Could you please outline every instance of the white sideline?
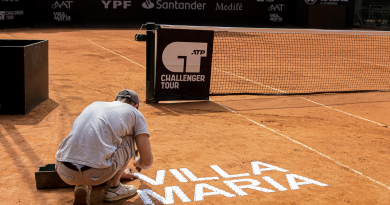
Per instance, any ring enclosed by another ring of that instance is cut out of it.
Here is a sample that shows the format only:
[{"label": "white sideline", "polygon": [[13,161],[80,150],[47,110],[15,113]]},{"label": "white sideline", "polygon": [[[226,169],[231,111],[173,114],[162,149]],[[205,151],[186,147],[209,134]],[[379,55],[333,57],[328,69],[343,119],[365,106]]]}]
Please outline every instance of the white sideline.
[{"label": "white sideline", "polygon": [[132,41],[128,39],[125,39],[128,41],[139,45],[146,46],[146,45],[139,43],[135,41]]},{"label": "white sideline", "polygon": [[[303,97],[300,97],[300,98],[305,100],[325,107],[342,113],[351,116],[367,121],[378,125],[384,127],[390,128],[390,126],[380,123],[355,115],[351,114],[347,112],[339,110],[323,104],[319,103],[316,102]],[[287,93],[287,92],[273,88],[269,86],[264,85],[258,82],[245,78],[241,76],[239,76],[229,72],[214,68],[212,69],[214,69],[240,78],[256,84],[261,85],[270,89],[272,89],[283,93]]]},{"label": "white sideline", "polygon": [[126,57],[119,54],[104,47],[99,45],[92,41],[88,39],[86,39],[97,46],[106,50],[123,58],[135,64],[144,68],[146,68],[146,67],[133,61]]},{"label": "white sideline", "polygon": [[[341,166],[342,166],[366,178],[390,190],[390,187],[385,184],[365,175],[360,172],[353,169],[348,166],[343,164],[324,154],[300,142],[289,137],[263,125],[239,113],[216,102],[211,99],[209,100],[232,112],[233,113],[243,117],[252,122],[270,131],[287,139],[308,149],[313,151],[330,160]],[[140,66],[145,68],[145,67],[121,55],[117,53],[103,47],[87,39],[87,40],[104,49],[110,52],[120,56],[125,59]],[[168,109],[164,107],[165,109],[170,110]]]},{"label": "white sideline", "polygon": [[229,74],[234,76],[248,81],[254,83],[268,88],[274,90],[284,93],[286,93],[286,92],[272,87],[268,86],[252,80],[248,79],[238,75],[233,74],[229,72],[225,71],[215,68],[212,69],[214,69],[224,73]]},{"label": "white sideline", "polygon": [[301,97],[301,99],[303,99],[316,104],[323,106],[328,108],[345,114],[361,119],[378,125],[384,127],[390,128],[390,126],[388,126],[384,124],[373,121],[356,115],[351,114],[347,112],[339,110],[323,104],[315,102],[311,100]]},{"label": "white sideline", "polygon": [[304,144],[285,135],[274,130],[247,117],[217,102],[210,99],[210,100],[231,112],[245,118],[246,119],[270,131],[289,140],[306,148],[317,153],[318,154],[332,161],[337,164],[350,170],[384,187],[390,190],[390,187],[385,184],[374,179],[370,177],[365,175],[358,171],[353,169],[350,167],[322,153]]}]

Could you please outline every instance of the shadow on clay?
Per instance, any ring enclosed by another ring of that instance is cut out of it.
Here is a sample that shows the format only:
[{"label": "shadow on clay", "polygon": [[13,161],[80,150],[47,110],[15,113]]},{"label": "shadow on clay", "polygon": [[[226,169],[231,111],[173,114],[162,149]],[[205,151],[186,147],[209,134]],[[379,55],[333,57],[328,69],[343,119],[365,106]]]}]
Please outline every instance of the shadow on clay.
[{"label": "shadow on clay", "polygon": [[[156,103],[150,103],[149,105],[159,110],[153,114],[155,115],[162,116],[176,116],[198,114],[204,114],[225,112],[229,112],[228,110],[216,103],[220,103],[227,108],[237,111],[249,111],[264,110],[287,109],[299,109],[306,108],[323,107],[320,105],[312,103],[302,100],[297,100],[297,96],[282,97],[260,98],[255,99],[219,100],[215,102],[211,101],[183,101],[179,102],[177,101],[173,102],[167,101]],[[390,101],[385,101],[371,101],[353,102],[339,103],[335,102],[326,104],[328,106],[335,106],[357,104],[384,103],[388,103]]]},{"label": "shadow on clay", "polygon": [[[16,183],[20,183],[20,186],[26,186],[28,187],[27,191],[35,188],[35,179],[33,173],[26,167],[36,166],[37,168],[41,160],[36,154],[34,150],[29,143],[19,132],[13,125],[8,126],[3,126],[7,133],[10,137],[6,137],[0,133],[0,143],[8,155],[8,159],[12,160],[13,165],[17,172],[22,175],[23,182],[14,182]],[[13,168],[9,166],[1,171],[4,172],[9,168]],[[35,194],[32,195],[36,198],[38,197]],[[17,175],[17,173],[13,173],[12,175]],[[15,150],[15,147],[17,147],[18,151]],[[21,151],[23,153],[17,153]],[[34,184],[30,183],[34,181]]]},{"label": "shadow on clay", "polygon": [[183,102],[169,102],[159,103],[158,104],[154,103],[148,104],[151,106],[159,110],[159,111],[155,112],[155,115],[162,116],[167,116],[165,115],[172,116],[188,115],[197,114],[205,114],[212,113],[227,112],[229,111],[219,105],[211,101]]},{"label": "shadow on clay", "polygon": [[36,125],[38,124],[47,116],[54,110],[59,106],[59,104],[53,100],[49,98],[48,98],[36,107],[29,112],[28,114],[24,115],[0,115],[0,125]]}]

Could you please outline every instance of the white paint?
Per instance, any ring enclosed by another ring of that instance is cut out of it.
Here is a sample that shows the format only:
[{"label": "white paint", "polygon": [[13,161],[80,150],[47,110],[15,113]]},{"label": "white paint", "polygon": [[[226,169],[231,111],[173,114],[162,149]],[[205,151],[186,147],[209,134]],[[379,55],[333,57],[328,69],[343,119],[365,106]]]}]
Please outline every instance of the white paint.
[{"label": "white paint", "polygon": [[181,171],[192,181],[201,181],[212,180],[216,180],[220,178],[218,177],[209,177],[199,178],[194,175],[191,171],[186,168],[180,168]]},{"label": "white paint", "polygon": [[[205,183],[200,183],[202,184],[196,184],[195,187],[195,192],[194,201],[202,201],[204,200],[204,196],[218,195],[222,195],[226,197],[235,197],[236,195],[230,193],[212,186]],[[204,188],[206,188],[210,190],[212,190],[212,192],[204,192]]]},{"label": "white paint", "polygon": [[211,168],[224,178],[228,178],[241,177],[250,176],[250,174],[248,173],[237,174],[235,175],[230,175],[223,170],[217,165],[210,165]]},{"label": "white paint", "polygon": [[139,179],[144,181],[152,185],[162,185],[164,182],[165,176],[165,172],[167,171],[163,170],[158,170],[156,176],[156,180],[154,180],[140,173],[132,173],[135,175],[139,177]]},{"label": "white paint", "polygon": [[[239,195],[242,196],[248,195],[245,191],[241,190],[245,188],[250,189],[251,189],[268,193],[275,192],[274,190],[266,189],[268,188],[259,187],[257,186],[261,184],[260,183],[259,181],[252,179],[236,179],[238,180],[223,181],[226,185]],[[249,182],[252,184],[246,185],[238,186],[234,183],[239,183],[242,182]]]},{"label": "white paint", "polygon": [[175,192],[177,196],[181,199],[182,202],[191,202],[191,201],[183,191],[177,186],[172,186],[170,187],[165,187],[165,198],[151,190],[150,189],[138,190],[137,191],[138,194],[144,203],[144,204],[153,205],[154,205],[153,201],[152,201],[148,195],[149,195],[161,202],[161,203],[166,204],[172,204],[174,203],[174,199],[173,192]]},{"label": "white paint", "polygon": [[[274,170],[282,172],[287,172],[290,170],[287,170],[280,168],[279,167],[268,164],[262,162],[256,161],[252,162],[251,163],[254,176],[255,175],[259,175],[263,174],[260,172],[265,171],[269,171]],[[261,165],[266,167],[268,168],[262,168],[261,170],[259,165]]]},{"label": "white paint", "polygon": [[306,148],[332,161],[337,164],[350,170],[374,182],[390,190],[390,187],[385,184],[374,179],[370,177],[365,175],[358,171],[353,169],[346,165],[318,151],[304,144],[285,135],[274,130],[247,117],[221,104],[210,99],[210,100],[233,113],[243,117],[249,121],[262,127],[272,132],[289,140]]},{"label": "white paint", "polygon": [[[295,190],[299,189],[300,184],[301,185],[314,184],[320,186],[329,186],[329,185],[313,180],[305,177],[294,174],[286,174],[286,177],[290,186],[291,190]],[[296,182],[295,178],[296,179],[298,179],[304,181],[302,182]]]},{"label": "white paint", "polygon": [[270,177],[268,176],[264,176],[266,177],[262,177],[263,179],[269,183],[278,190],[281,191],[285,191],[289,190],[274,180]]},{"label": "white paint", "polygon": [[176,169],[172,169],[168,170],[176,177],[177,180],[178,178],[179,182],[188,182],[188,180]]}]

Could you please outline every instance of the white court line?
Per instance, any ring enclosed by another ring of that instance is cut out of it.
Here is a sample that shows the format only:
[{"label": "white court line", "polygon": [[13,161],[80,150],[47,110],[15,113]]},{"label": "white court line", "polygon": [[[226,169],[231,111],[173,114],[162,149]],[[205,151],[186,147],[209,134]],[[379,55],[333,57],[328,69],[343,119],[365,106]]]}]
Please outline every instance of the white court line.
[{"label": "white court line", "polygon": [[88,39],[86,39],[97,46],[106,50],[123,58],[135,64],[144,68],[146,68],[146,67],[131,60],[126,57],[119,54],[104,47],[99,45],[92,41]]},{"label": "white court line", "polygon": [[252,80],[248,79],[238,75],[236,75],[232,73],[228,72],[215,68],[213,68],[213,69],[223,72],[227,74],[229,74],[242,79],[246,80],[259,85],[266,87],[270,89],[272,89],[283,93],[287,93],[286,92],[272,87],[268,86]]},{"label": "white court line", "polygon": [[[319,103],[316,102],[303,97],[300,97],[300,98],[305,100],[325,107],[342,113],[351,116],[367,121],[381,126],[384,127],[390,128],[390,126],[380,123],[355,115],[351,114],[347,112],[333,108],[329,106]],[[270,87],[257,82],[240,76],[234,74],[229,72],[214,68],[212,69],[218,70],[225,73],[241,78],[248,81],[256,84],[261,85],[268,88],[279,91],[280,92],[288,94],[287,92]]]},{"label": "white court line", "polygon": [[364,118],[360,117],[356,115],[351,114],[344,111],[339,110],[323,104],[315,102],[311,100],[301,97],[300,98],[316,104],[323,106],[328,108],[345,114],[361,119],[378,125],[384,127],[390,128],[390,126],[388,126],[384,124],[380,123]]},{"label": "white court line", "polygon": [[146,45],[133,41],[132,41],[128,39],[125,39],[128,41],[139,45],[146,46]]},{"label": "white court line", "polygon": [[287,136],[272,129],[245,116],[221,104],[210,99],[210,100],[233,113],[245,118],[246,119],[270,131],[289,140],[306,148],[317,153],[318,154],[332,161],[337,164],[350,170],[353,172],[358,174],[382,186],[390,190],[390,187],[385,184],[374,179],[368,176],[367,176],[360,172],[338,161],[304,144]]},{"label": "white court line", "polygon": [[180,115],[180,114],[172,110],[162,106],[161,107],[165,109],[178,115]]},{"label": "white court line", "polygon": [[[243,115],[216,102],[210,99],[210,100],[224,108],[238,115],[243,117],[252,122],[264,128],[289,140],[293,142],[301,145],[319,154],[324,157],[325,157],[339,165],[344,167],[378,184],[390,190],[390,187],[381,182],[377,181],[370,177],[363,174],[362,173],[355,170],[346,165],[345,165],[322,153],[306,145],[287,136],[278,132],[263,125]],[[110,52],[120,56],[127,60],[140,66],[145,68],[145,67],[127,58],[105,48],[91,41],[91,42],[104,49]]]}]

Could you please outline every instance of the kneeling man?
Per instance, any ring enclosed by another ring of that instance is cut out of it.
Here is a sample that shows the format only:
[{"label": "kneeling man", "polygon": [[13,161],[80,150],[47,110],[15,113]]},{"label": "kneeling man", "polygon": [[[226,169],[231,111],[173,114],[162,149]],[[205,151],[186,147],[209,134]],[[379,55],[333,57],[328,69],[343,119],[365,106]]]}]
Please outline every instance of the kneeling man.
[{"label": "kneeling man", "polygon": [[57,160],[56,165],[56,169],[60,177],[67,183],[71,185],[75,185],[73,205],[89,205],[92,186],[108,182],[104,192],[104,200],[110,202],[132,196],[136,194],[137,188],[132,185],[124,185],[120,183],[120,179],[126,179],[137,178],[127,166],[129,162],[135,155],[135,143],[139,151],[140,157],[133,159],[133,165],[142,169],[147,169],[151,167],[153,162],[153,155],[152,155],[148,129],[145,118],[138,109],[139,105],[139,100],[138,96],[134,91],[126,89],[118,93],[114,102],[95,102],[85,108],[78,118],[74,121],[71,131],[67,137],[60,143],[59,148],[55,156]]}]

